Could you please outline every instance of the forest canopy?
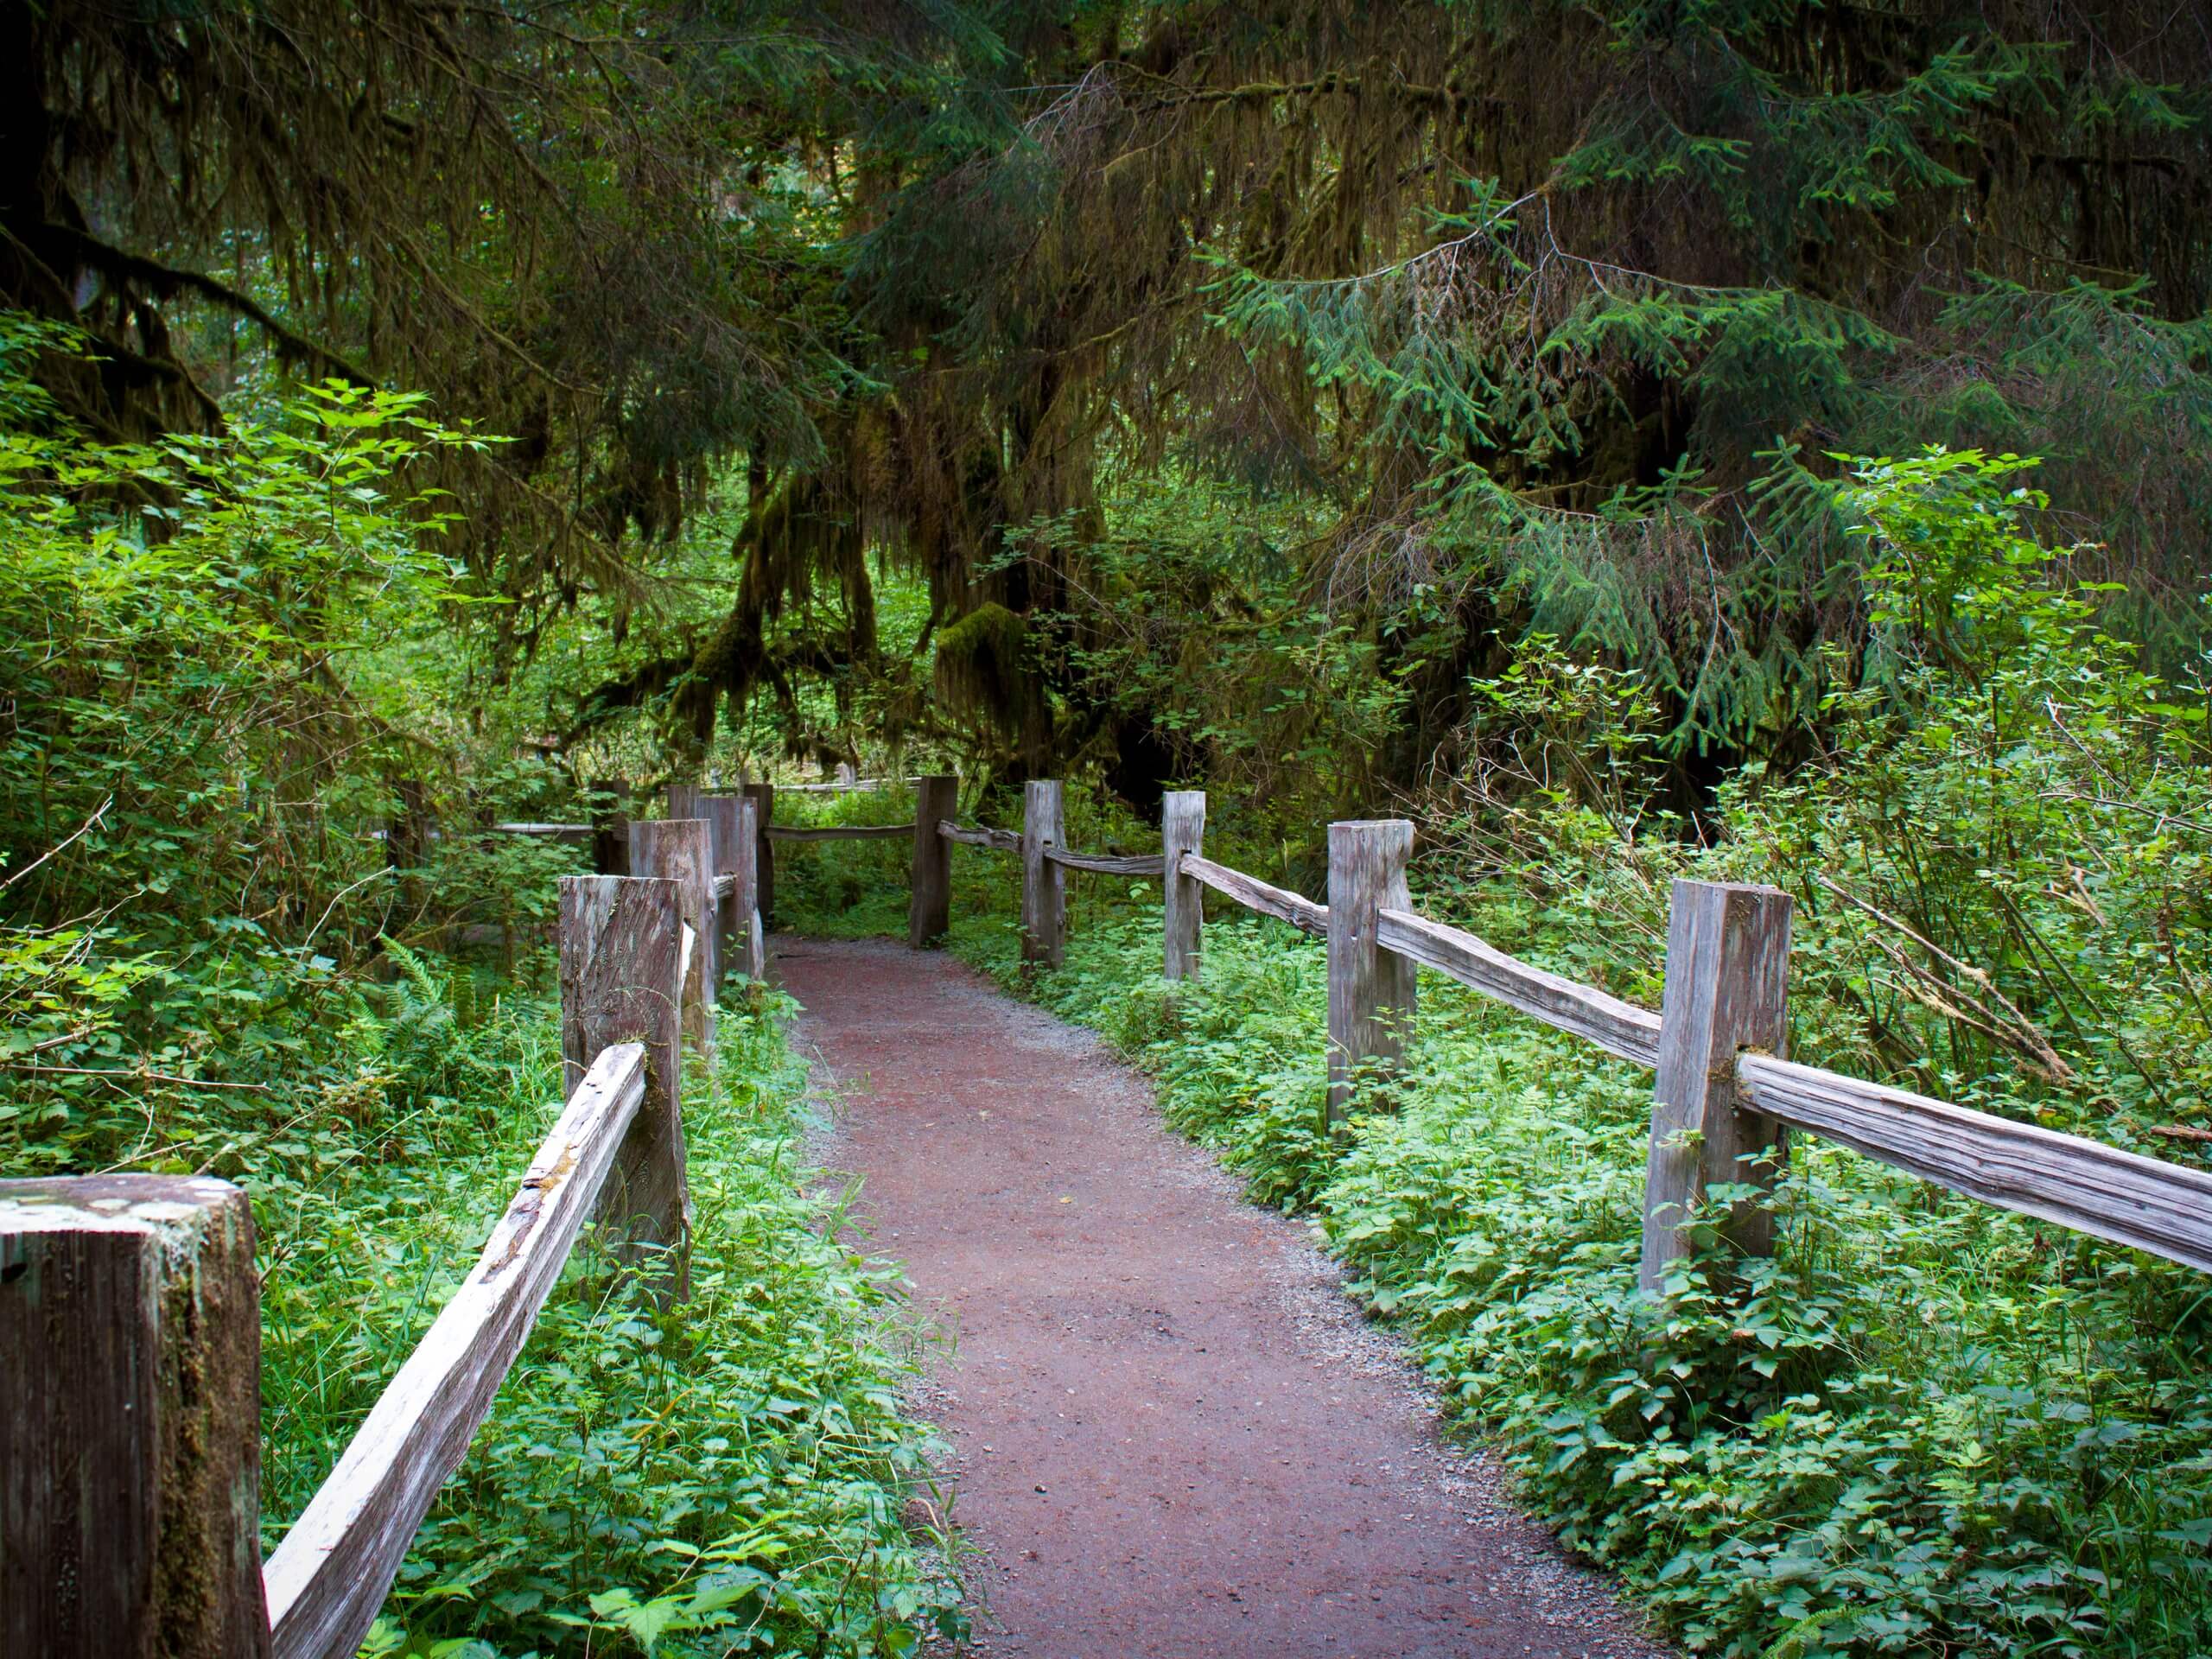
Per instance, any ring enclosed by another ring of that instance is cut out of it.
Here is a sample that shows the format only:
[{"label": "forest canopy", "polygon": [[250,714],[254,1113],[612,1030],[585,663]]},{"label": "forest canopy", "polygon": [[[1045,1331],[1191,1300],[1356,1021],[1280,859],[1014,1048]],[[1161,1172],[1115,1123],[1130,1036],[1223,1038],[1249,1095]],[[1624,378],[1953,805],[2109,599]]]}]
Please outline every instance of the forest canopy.
[{"label": "forest canopy", "polygon": [[[1006,776],[1083,758],[1136,802],[1220,762],[1219,745],[1121,672],[1150,594],[1355,649],[1405,690],[1389,719],[1327,741],[1350,774],[1404,789],[1461,754],[1468,683],[1537,633],[1648,674],[1685,805],[1735,761],[1802,759],[1867,632],[1859,567],[1830,489],[1847,458],[1942,447],[2028,454],[2117,613],[2167,664],[2195,639],[2208,510],[2212,17],[2197,6],[1429,5],[448,4],[111,6],[64,3],[10,12],[8,190],[0,207],[0,304],[85,330],[94,350],[48,355],[39,375],[65,416],[112,440],[223,427],[226,404],[296,375],[427,395],[441,419],[504,440],[446,455],[442,481],[468,504],[447,537],[483,608],[454,613],[484,683],[505,686],[580,612],[621,640],[645,618],[651,645],[552,695],[543,719],[570,736],[643,721],[698,753],[766,709],[782,749],[855,754],[862,741],[949,743]],[[912,576],[927,596],[918,627],[879,615],[878,586]]]}]

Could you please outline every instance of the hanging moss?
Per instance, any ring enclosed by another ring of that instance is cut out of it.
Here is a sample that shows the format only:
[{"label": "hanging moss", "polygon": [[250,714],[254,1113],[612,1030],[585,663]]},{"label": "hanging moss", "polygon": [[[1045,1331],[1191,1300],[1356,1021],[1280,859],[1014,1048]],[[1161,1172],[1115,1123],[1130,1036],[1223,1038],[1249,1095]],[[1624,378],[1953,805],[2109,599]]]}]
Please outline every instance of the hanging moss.
[{"label": "hanging moss", "polygon": [[1049,749],[1052,721],[1049,701],[1033,658],[1030,630],[1026,619],[1001,604],[985,602],[943,628],[938,634],[935,675],[938,696],[948,709],[990,728],[1010,741],[1025,760],[1041,760]]}]

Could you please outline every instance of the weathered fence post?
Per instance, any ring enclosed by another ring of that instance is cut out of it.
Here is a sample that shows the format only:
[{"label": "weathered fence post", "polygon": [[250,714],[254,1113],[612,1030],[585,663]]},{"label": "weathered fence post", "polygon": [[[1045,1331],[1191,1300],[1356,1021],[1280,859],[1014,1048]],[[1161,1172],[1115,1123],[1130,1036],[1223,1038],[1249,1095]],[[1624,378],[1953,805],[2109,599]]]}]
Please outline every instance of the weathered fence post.
[{"label": "weathered fence post", "polygon": [[758,862],[761,843],[755,802],[748,797],[739,797],[739,829],[732,845],[730,874],[734,876],[732,902],[738,930],[737,946],[747,977],[758,981],[766,976],[766,954],[762,920],[759,907]]},{"label": "weathered fence post", "polygon": [[1199,974],[1204,887],[1195,879],[1179,871],[1179,861],[1184,854],[1199,855],[1202,851],[1206,798],[1203,791],[1167,791],[1163,797],[1161,826],[1165,872],[1164,976],[1170,982],[1197,978]]},{"label": "weathered fence post", "polygon": [[125,1175],[0,1182],[0,1348],[7,1395],[0,1417],[0,1654],[43,1659],[252,1659],[270,1653],[258,1532],[260,1333],[252,1213],[242,1191],[212,1179]]},{"label": "weathered fence post", "polygon": [[957,817],[957,779],[948,775],[931,775],[918,779],[915,783],[916,819],[911,872],[909,930],[910,946],[919,949],[940,938],[949,929],[950,877],[950,846],[938,831],[938,822]]},{"label": "weathered fence post", "polygon": [[589,790],[592,804],[592,862],[594,872],[607,876],[628,874],[628,828],[632,787],[626,780],[602,780],[591,783]]},{"label": "weathered fence post", "polygon": [[[1675,880],[1673,884],[1646,1190],[1640,1279],[1645,1289],[1658,1289],[1669,1263],[1689,1252],[1691,1211],[1709,1185],[1741,1183],[1765,1185],[1769,1172],[1758,1167],[1759,1154],[1782,1144],[1781,1125],[1738,1103],[1734,1059],[1740,1050],[1753,1049],[1783,1058],[1786,1046],[1786,983],[1792,906],[1789,895],[1773,887]],[[1743,1252],[1764,1255],[1772,1248],[1772,1212],[1755,1198],[1732,1205],[1724,1233]]]},{"label": "weathered fence post", "polygon": [[764,927],[772,921],[774,912],[774,874],[772,845],[766,834],[773,817],[774,790],[773,783],[748,783],[742,791],[753,804],[756,827],[755,884],[756,910]]},{"label": "weathered fence post", "polygon": [[1328,1118],[1332,1127],[1343,1121],[1357,1071],[1363,1065],[1395,1062],[1402,1051],[1404,1031],[1415,1010],[1417,967],[1414,960],[1381,948],[1376,937],[1379,908],[1411,909],[1406,872],[1414,830],[1407,820],[1333,822],[1329,827],[1327,975],[1329,1065]]},{"label": "weathered fence post", "polygon": [[680,883],[671,880],[566,875],[560,883],[560,969],[564,1096],[572,1093],[601,1050],[619,1043],[638,1041],[645,1046],[649,1074],[645,1098],[620,1152],[599,1211],[601,1222],[620,1232],[629,1248],[676,1253],[677,1294],[685,1294],[683,1250],[691,1217],[680,1104],[681,1015],[677,997],[683,907]]},{"label": "weathered fence post", "polygon": [[1064,960],[1065,910],[1064,868],[1044,857],[1044,848],[1064,844],[1064,787],[1059,780],[1031,780],[1025,785],[1025,812],[1021,843],[1022,868],[1022,960],[1057,968]]},{"label": "weathered fence post", "polygon": [[[709,864],[710,882],[737,873],[740,838],[752,835],[746,799],[736,794],[702,794],[699,798],[700,815],[709,826]],[[715,984],[718,990],[734,964],[750,976],[748,944],[750,931],[750,914],[740,909],[739,897],[734,889],[728,899],[715,900]]]},{"label": "weathered fence post", "polygon": [[704,815],[700,807],[700,801],[705,791],[701,785],[691,783],[670,782],[665,787],[666,817],[671,820],[703,818]]},{"label": "weathered fence post", "polygon": [[668,878],[677,883],[681,920],[695,936],[695,955],[680,991],[683,1039],[704,1056],[711,1056],[715,1040],[715,1002],[708,968],[711,960],[710,916],[712,899],[707,824],[699,818],[633,823],[631,829],[631,865],[638,876]]}]

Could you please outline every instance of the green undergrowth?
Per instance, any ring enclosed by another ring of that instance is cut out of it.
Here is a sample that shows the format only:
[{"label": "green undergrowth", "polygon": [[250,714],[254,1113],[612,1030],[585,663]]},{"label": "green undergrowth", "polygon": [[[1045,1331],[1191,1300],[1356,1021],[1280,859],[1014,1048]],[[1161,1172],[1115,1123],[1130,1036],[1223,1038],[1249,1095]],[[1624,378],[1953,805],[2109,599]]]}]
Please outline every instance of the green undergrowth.
[{"label": "green undergrowth", "polygon": [[1209,924],[1204,981],[1171,997],[1160,976],[1157,900],[1117,891],[1083,893],[1063,971],[1023,976],[1003,874],[963,893],[953,947],[1007,985],[1095,1029],[1154,1077],[1169,1122],[1217,1151],[1257,1201],[1308,1214],[1369,1306],[1408,1337],[1463,1432],[1488,1436],[1511,1462],[1528,1502],[1573,1548],[1618,1572],[1663,1626],[1694,1652],[1778,1659],[1885,1653],[2188,1656],[2212,1649],[2212,1302],[2199,1275],[1948,1195],[1835,1147],[1801,1141],[1779,1198],[1783,1237],[1771,1262],[1732,1264],[1711,1248],[1653,1300],[1636,1289],[1649,1077],[1427,976],[1414,1050],[1386,1109],[1371,1090],[1341,1146],[1324,1134],[1324,950],[1257,918]]},{"label": "green undergrowth", "polygon": [[[469,1453],[423,1527],[365,1650],[389,1655],[899,1655],[960,1623],[928,1433],[899,1402],[928,1339],[909,1319],[896,1269],[838,1243],[840,1205],[817,1197],[804,1150],[805,1070],[784,1041],[788,1000],[754,993],[725,1005],[715,1071],[688,1077],[683,1108],[695,1218],[690,1299],[664,1314],[587,1241],[582,1242]],[[412,962],[411,1023],[435,1028],[435,1049],[393,1032],[363,1071],[353,1122],[338,1115],[251,1179],[268,1264],[264,1297],[264,1535],[272,1547],[459,1281],[560,1103],[556,1007],[545,990],[488,990],[466,969]],[[429,1090],[401,1089],[392,1068],[435,1052],[446,1071]],[[422,1104],[392,1114],[385,1103],[403,1093]]]},{"label": "green undergrowth", "polygon": [[[906,935],[912,850],[910,837],[818,843],[779,842],[775,850],[775,926],[822,938]],[[775,803],[775,822],[795,826],[911,824],[915,810],[912,789],[899,784],[880,791],[819,794],[780,791]]]}]

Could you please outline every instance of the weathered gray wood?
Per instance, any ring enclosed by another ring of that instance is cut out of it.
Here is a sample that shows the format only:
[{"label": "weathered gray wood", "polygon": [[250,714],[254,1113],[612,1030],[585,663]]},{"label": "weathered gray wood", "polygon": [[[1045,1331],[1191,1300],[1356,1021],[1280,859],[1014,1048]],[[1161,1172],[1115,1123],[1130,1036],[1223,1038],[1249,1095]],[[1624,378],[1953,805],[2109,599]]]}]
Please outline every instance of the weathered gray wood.
[{"label": "weathered gray wood", "polygon": [[384,1391],[328,1478],[270,1557],[264,1570],[276,1659],[350,1659],[379,1610],[422,1520],[467,1450],[611,1173],[648,1091],[645,1050],[626,1043],[603,1050],[573,1092],[470,1274]]},{"label": "weathered gray wood", "polygon": [[768,835],[772,823],[775,787],[772,783],[747,783],[742,791],[753,805],[756,828],[755,879],[755,907],[765,928],[774,919],[774,869],[772,844]]},{"label": "weathered gray wood", "polygon": [[924,948],[942,938],[949,929],[950,888],[950,857],[949,843],[939,832],[939,823],[957,810],[957,778],[947,775],[932,775],[915,780],[916,815],[910,876],[909,938],[912,948]]},{"label": "weathered gray wood", "polygon": [[1647,1065],[1656,1066],[1662,1020],[1660,1015],[1512,957],[1471,933],[1401,910],[1387,908],[1378,913],[1378,938],[1381,945],[1559,1028],[1581,1036],[1612,1054]]},{"label": "weathered gray wood", "polygon": [[548,839],[572,844],[584,844],[591,842],[594,829],[588,823],[550,823],[513,821],[501,821],[490,826],[495,833],[530,838]]},{"label": "weathered gray wood", "polygon": [[1316,938],[1325,938],[1329,931],[1329,909],[1293,892],[1273,886],[1249,874],[1193,854],[1185,854],[1179,863],[1182,874],[1224,894],[1245,907],[1287,923]]},{"label": "weathered gray wood", "polygon": [[1203,913],[1203,886],[1181,863],[1185,856],[1201,854],[1206,803],[1203,791],[1167,791],[1163,797],[1161,824],[1164,887],[1164,976],[1172,982],[1199,977]]},{"label": "weathered gray wood", "polygon": [[606,875],[628,875],[627,846],[631,785],[626,780],[601,780],[592,783],[588,791],[593,805],[592,861],[594,873]]},{"label": "weathered gray wood", "polygon": [[[1735,1057],[1748,1047],[1781,1057],[1786,1047],[1786,988],[1791,906],[1788,895],[1772,887],[1676,880],[1673,885],[1644,1206],[1641,1281],[1646,1289],[1658,1289],[1669,1263],[1689,1252],[1691,1216],[1709,1185],[1765,1184],[1770,1173],[1757,1161],[1764,1149],[1780,1147],[1783,1131],[1776,1121],[1738,1100]],[[1732,1205],[1723,1230],[1738,1248],[1752,1255],[1771,1249],[1772,1213],[1753,1198]]]},{"label": "weathered gray wood", "polygon": [[1022,839],[1017,833],[987,826],[963,827],[949,818],[939,819],[938,827],[939,834],[945,841],[995,850],[1020,852]]},{"label": "weathered gray wood", "polygon": [[732,921],[732,941],[736,948],[736,967],[749,981],[767,979],[767,956],[761,936],[761,827],[755,817],[751,797],[740,797],[736,804],[736,836],[730,844],[730,873],[721,880],[731,883],[723,899]]},{"label": "weathered gray wood", "polygon": [[704,818],[699,803],[706,791],[697,783],[672,781],[665,785],[666,818],[670,820]]},{"label": "weathered gray wood", "polygon": [[[750,957],[751,872],[756,855],[757,833],[752,823],[750,804],[741,794],[702,795],[700,804],[709,827],[709,858],[715,906],[715,982],[717,992],[733,971],[757,978]],[[743,906],[733,898],[741,870],[745,874]]]},{"label": "weathered gray wood", "polygon": [[2206,1271],[2212,1271],[2212,1173],[1902,1090],[1748,1052],[1736,1058],[1738,1085],[1752,1109],[1783,1123],[1805,1128],[1967,1196]]},{"label": "weathered gray wood", "polygon": [[1058,848],[1046,848],[1044,855],[1048,861],[1065,869],[1072,869],[1090,873],[1141,878],[1163,876],[1165,872],[1164,855],[1109,855],[1077,853]]},{"label": "weathered gray wood", "polygon": [[1065,877],[1061,868],[1045,857],[1046,849],[1060,845],[1065,837],[1064,790],[1059,780],[1029,780],[1025,786],[1025,817],[1020,845],[1023,862],[1022,910],[1022,961],[1057,968],[1063,963],[1065,951]]},{"label": "weathered gray wood", "polygon": [[644,1045],[649,1073],[646,1096],[620,1152],[601,1220],[625,1241],[620,1249],[633,1260],[657,1253],[673,1258],[680,1293],[691,1212],[681,1111],[679,951],[683,923],[681,892],[674,880],[642,878],[563,877],[560,885],[560,964],[564,1079],[572,1092],[602,1049],[626,1042]]},{"label": "weathered gray wood", "polygon": [[1413,960],[1381,947],[1378,913],[1382,909],[1411,910],[1406,873],[1413,842],[1413,824],[1404,820],[1337,822],[1329,825],[1328,926],[1328,1116],[1332,1126],[1343,1122],[1359,1070],[1393,1063],[1402,1054],[1405,1033],[1415,1009],[1416,971]]},{"label": "weathered gray wood", "polygon": [[916,831],[914,823],[891,825],[772,826],[766,832],[770,840],[798,842],[814,842],[847,840],[910,839]]},{"label": "weathered gray wood", "polygon": [[[669,878],[678,884],[681,922],[704,938],[709,931],[713,899],[708,845],[708,827],[703,820],[694,818],[632,823],[631,848],[632,865],[638,876]],[[702,973],[687,981],[682,1002],[683,1034],[685,1041],[702,1055],[711,1056],[715,1042],[715,1002],[707,974]]]},{"label": "weathered gray wood", "polygon": [[252,1216],[244,1192],[219,1179],[125,1175],[0,1182],[0,1655],[33,1659],[248,1659],[270,1653],[258,1541],[260,1332]]}]

